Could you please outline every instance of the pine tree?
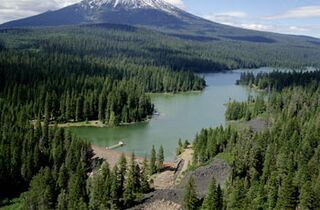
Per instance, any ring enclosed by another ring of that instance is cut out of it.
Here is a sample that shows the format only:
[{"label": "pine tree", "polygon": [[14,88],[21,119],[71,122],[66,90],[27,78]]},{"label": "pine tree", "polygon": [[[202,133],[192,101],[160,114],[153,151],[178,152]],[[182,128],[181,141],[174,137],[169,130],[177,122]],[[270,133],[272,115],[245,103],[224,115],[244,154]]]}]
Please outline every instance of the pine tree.
[{"label": "pine tree", "polygon": [[127,171],[127,161],[125,156],[122,152],[122,154],[117,165],[113,169],[113,174],[111,191],[113,203],[115,207],[116,205],[117,207],[122,205],[121,201],[120,201],[123,197],[125,186],[125,178]]},{"label": "pine tree", "polygon": [[223,204],[223,192],[220,185],[218,185],[217,190],[217,204],[218,202],[217,207],[217,209],[222,209],[220,210],[224,209]]},{"label": "pine tree", "polygon": [[64,164],[62,164],[59,171],[58,176],[57,185],[59,190],[60,189],[65,189],[67,186],[69,177],[68,176],[68,172]]},{"label": "pine tree", "polygon": [[111,202],[111,186],[110,173],[109,166],[107,162],[104,162],[96,174],[88,180],[89,184],[89,205],[90,209],[98,209],[102,207],[107,208]]},{"label": "pine tree", "polygon": [[135,185],[138,183],[134,183],[138,180],[135,180],[135,156],[133,152],[131,158],[131,159],[128,170],[127,176],[125,181],[124,200],[125,204],[127,207],[131,206],[134,202],[136,198],[136,193]]},{"label": "pine tree", "polygon": [[142,168],[141,173],[141,191],[144,193],[146,193],[150,191],[149,177],[148,168],[148,161],[146,156],[145,159],[144,159]]},{"label": "pine tree", "polygon": [[293,186],[292,179],[291,175],[286,175],[288,176],[285,176],[282,183],[280,187],[279,196],[277,204],[277,208],[282,209],[295,209],[297,204],[298,199],[297,196],[296,188]]},{"label": "pine tree", "polygon": [[115,112],[112,111],[110,114],[108,125],[111,127],[115,127],[119,124],[117,124]]},{"label": "pine tree", "polygon": [[149,170],[150,175],[154,175],[152,174],[156,173],[157,169],[156,164],[156,153],[154,145],[153,144],[150,155]]},{"label": "pine tree", "polygon": [[162,168],[164,161],[164,150],[162,145],[161,145],[158,151],[157,156],[157,171],[160,172]]},{"label": "pine tree", "polygon": [[67,209],[67,196],[65,192],[65,190],[62,190],[58,197],[57,203],[56,210],[63,210]]},{"label": "pine tree", "polygon": [[198,209],[198,201],[196,193],[195,185],[194,180],[192,176],[191,175],[186,185],[184,190],[183,203],[183,209],[186,210],[194,210]]},{"label": "pine tree", "polygon": [[313,192],[314,192],[315,200],[314,202],[315,206],[314,205],[315,209],[320,209],[320,173],[317,178],[316,177],[314,183],[315,183],[312,188]]},{"label": "pine tree", "polygon": [[28,193],[28,197],[26,201],[29,209],[52,209],[54,206],[54,184],[50,169],[47,167],[45,168],[40,170],[38,174],[34,176],[30,184],[30,188]]},{"label": "pine tree", "polygon": [[299,198],[299,208],[302,209],[307,209],[305,210],[312,209],[316,209],[315,206],[315,202],[314,204],[315,198],[312,187],[312,183],[309,181],[308,181],[302,186]]},{"label": "pine tree", "polygon": [[201,208],[203,210],[222,210],[223,208],[222,203],[223,205],[222,198],[222,194],[220,186],[217,187],[215,177],[213,177],[209,185],[208,193],[204,200],[204,201]]},{"label": "pine tree", "polygon": [[118,170],[118,166],[116,165],[115,165],[112,171],[112,177],[111,190],[112,208],[115,209],[120,206],[120,200],[122,197],[123,188],[122,187],[119,179],[120,175]]}]

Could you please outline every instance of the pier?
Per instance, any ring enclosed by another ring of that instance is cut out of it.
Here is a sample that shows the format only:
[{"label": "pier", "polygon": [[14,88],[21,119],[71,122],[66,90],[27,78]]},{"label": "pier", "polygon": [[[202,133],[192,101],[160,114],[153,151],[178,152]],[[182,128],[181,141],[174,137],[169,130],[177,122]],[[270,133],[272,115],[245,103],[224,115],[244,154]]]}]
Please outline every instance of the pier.
[{"label": "pier", "polygon": [[105,148],[108,150],[117,149],[115,148],[123,147],[125,145],[123,141],[119,141],[119,143]]}]

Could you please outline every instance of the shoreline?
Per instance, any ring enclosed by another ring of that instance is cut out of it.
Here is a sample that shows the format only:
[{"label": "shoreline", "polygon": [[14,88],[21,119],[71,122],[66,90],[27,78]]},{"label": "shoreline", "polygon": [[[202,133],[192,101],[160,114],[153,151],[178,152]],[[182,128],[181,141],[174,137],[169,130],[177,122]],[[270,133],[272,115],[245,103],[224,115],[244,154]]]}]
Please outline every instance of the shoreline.
[{"label": "shoreline", "polygon": [[[120,151],[113,150],[111,149],[107,149],[107,147],[103,147],[95,145],[96,144],[91,144],[91,147],[94,153],[94,157],[92,158],[98,158],[104,160],[108,162],[110,166],[110,168],[113,168],[118,162],[118,161],[123,153],[127,159],[128,160],[130,160],[131,156],[131,153],[124,152]],[[173,168],[176,166],[176,162],[172,161],[166,161],[163,163],[163,167],[166,168]],[[142,164],[145,158],[135,155],[135,160],[140,164]]]},{"label": "shoreline", "polygon": [[182,92],[168,92],[160,93],[156,92],[146,93],[147,95],[152,96],[162,96],[160,95],[167,96],[173,96],[181,94],[198,94],[204,91],[207,86],[206,86],[201,90],[193,90]]},{"label": "shoreline", "polygon": [[[55,121],[50,122],[49,126],[52,127],[56,126],[59,128],[69,128],[86,127],[105,128],[117,128],[119,127],[132,125],[142,123],[147,123],[151,120],[153,116],[157,116],[155,112],[153,115],[142,121],[137,122],[125,123],[121,123],[117,126],[113,127],[111,127],[102,123],[98,120],[84,121],[75,122],[57,123],[53,122]],[[36,125],[36,120],[31,120],[31,123],[32,125]],[[42,120],[41,124],[42,126],[44,122]]]},{"label": "shoreline", "polygon": [[[142,121],[126,123],[121,123],[117,126],[113,127],[107,126],[109,125],[104,124],[98,120],[86,121],[75,122],[59,123],[56,125],[60,128],[64,128],[81,127],[88,127],[105,128],[116,128],[124,126],[132,125],[142,123],[148,123],[152,118],[151,116],[146,119]],[[54,126],[56,124],[50,124],[50,126]]]}]

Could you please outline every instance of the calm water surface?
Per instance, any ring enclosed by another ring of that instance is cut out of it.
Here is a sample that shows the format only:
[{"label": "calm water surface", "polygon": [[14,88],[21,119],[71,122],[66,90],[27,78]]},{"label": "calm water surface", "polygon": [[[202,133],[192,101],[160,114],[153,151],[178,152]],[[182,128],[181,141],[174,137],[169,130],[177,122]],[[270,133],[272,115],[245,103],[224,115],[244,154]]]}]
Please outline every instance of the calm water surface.
[{"label": "calm water surface", "polygon": [[[243,70],[230,71],[232,72],[204,74],[208,86],[204,91],[197,93],[185,93],[172,95],[158,94],[152,96],[152,100],[155,105],[156,109],[161,115],[155,116],[147,123],[139,123],[132,125],[124,126],[116,128],[90,128],[86,127],[76,128],[71,128],[72,131],[81,137],[89,140],[94,144],[105,147],[116,144],[122,139],[126,145],[118,150],[128,152],[134,152],[140,156],[144,156],[149,153],[150,149],[154,144],[157,148],[163,144],[165,151],[165,156],[167,160],[172,160],[175,155],[175,150],[179,138],[192,140],[197,132],[203,128],[214,127],[225,124],[225,120],[224,113],[226,108],[224,104],[230,100],[246,100],[250,93],[245,87],[235,85],[236,80],[240,78],[240,74]],[[263,68],[257,71],[268,71],[271,69]]]}]

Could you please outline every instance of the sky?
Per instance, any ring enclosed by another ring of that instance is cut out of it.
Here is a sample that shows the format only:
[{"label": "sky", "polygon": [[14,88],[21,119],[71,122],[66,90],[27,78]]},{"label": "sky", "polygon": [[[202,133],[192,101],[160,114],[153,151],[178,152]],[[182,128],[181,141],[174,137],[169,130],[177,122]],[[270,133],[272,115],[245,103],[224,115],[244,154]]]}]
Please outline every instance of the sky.
[{"label": "sky", "polygon": [[[213,21],[229,25],[250,29],[275,32],[290,34],[314,36],[320,38],[320,0],[165,0],[191,13]],[[81,0],[0,0],[0,23],[34,15],[50,10],[55,10],[80,1]]]}]

